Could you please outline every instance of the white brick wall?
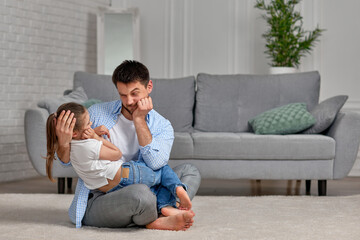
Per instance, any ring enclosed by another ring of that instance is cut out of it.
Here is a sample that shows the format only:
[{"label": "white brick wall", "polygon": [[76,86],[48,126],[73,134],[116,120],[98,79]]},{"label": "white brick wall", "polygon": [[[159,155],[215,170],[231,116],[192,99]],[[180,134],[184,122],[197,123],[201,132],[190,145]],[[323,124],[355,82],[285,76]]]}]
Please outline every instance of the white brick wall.
[{"label": "white brick wall", "polygon": [[38,0],[34,1],[22,0],[0,0],[0,128],[0,182],[22,179],[37,175],[28,158],[24,138],[24,116],[25,110],[36,106],[38,100],[44,97],[60,96],[64,90],[72,87],[73,72],[78,71],[96,72],[96,14],[99,7],[104,7],[109,4],[109,0]]}]

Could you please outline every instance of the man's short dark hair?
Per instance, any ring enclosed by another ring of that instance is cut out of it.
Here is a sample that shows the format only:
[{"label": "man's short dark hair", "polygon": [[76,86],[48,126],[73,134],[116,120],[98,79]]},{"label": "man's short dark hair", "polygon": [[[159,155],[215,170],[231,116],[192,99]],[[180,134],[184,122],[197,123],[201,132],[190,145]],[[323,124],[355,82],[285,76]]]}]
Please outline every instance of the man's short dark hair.
[{"label": "man's short dark hair", "polygon": [[146,87],[148,85],[150,77],[149,76],[149,72],[146,66],[139,62],[134,60],[125,60],[115,69],[112,76],[112,80],[115,86],[117,86],[117,82],[121,82],[126,84],[129,83],[138,81]]}]

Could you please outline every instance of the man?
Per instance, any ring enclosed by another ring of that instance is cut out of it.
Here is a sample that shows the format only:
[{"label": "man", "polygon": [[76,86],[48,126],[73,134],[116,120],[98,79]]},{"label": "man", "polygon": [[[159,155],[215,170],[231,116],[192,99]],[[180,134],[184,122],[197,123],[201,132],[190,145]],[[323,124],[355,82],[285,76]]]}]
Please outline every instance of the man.
[{"label": "man", "polygon": [[[90,120],[95,131],[99,135],[105,135],[109,137],[111,142],[123,152],[124,160],[128,161],[136,159],[142,160],[153,170],[159,169],[168,163],[170,153],[174,138],[173,129],[169,121],[153,110],[152,100],[150,96],[153,86],[148,70],[143,64],[135,61],[125,61],[115,69],[112,79],[119,93],[121,100],[98,104],[89,108]],[[147,186],[139,184],[132,185],[111,193],[106,194],[100,191],[87,189],[79,177],[74,199],[69,210],[70,219],[79,227],[83,224],[91,226],[104,227],[124,227],[134,224],[154,229],[175,230],[186,230],[193,224],[193,211],[180,211],[175,215],[158,217],[156,206],[156,197]],[[58,118],[56,124],[56,132],[59,143],[57,155],[64,165],[70,165],[70,150],[71,134],[76,120],[70,112],[62,112]],[[185,164],[174,168],[181,181],[187,185],[189,197],[192,199],[196,193],[200,184],[200,175],[196,167],[190,164]]]}]

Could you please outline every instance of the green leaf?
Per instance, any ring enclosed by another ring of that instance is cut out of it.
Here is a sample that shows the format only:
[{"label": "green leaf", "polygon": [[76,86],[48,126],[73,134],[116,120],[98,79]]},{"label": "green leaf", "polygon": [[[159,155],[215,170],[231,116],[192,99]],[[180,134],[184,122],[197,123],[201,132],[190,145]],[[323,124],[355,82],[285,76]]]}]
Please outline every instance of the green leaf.
[{"label": "green leaf", "polygon": [[303,28],[303,19],[300,13],[294,9],[301,0],[272,0],[268,1],[262,0],[256,0],[254,7],[265,12],[262,17],[266,22],[270,29],[261,35],[266,41],[265,45],[266,49],[264,52],[271,61],[270,66],[277,66],[298,67],[300,64],[300,59],[307,54],[310,54],[316,43],[321,35],[325,30],[318,27],[312,31],[305,31]]}]

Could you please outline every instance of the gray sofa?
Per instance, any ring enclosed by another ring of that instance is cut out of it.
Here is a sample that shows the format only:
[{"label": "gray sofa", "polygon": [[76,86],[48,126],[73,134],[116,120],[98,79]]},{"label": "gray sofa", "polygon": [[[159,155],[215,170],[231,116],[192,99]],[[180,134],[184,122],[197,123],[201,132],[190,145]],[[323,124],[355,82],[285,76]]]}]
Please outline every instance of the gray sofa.
[{"label": "gray sofa", "polygon": [[[182,163],[191,163],[197,166],[203,178],[228,179],[244,179],[307,180],[307,192],[310,191],[310,180],[318,180],[319,186],[319,195],[326,195],[326,180],[333,179],[340,179],[346,177],[353,165],[357,155],[360,138],[360,115],[352,112],[340,112],[330,127],[321,134],[255,135],[247,123],[250,119],[267,110],[290,103],[305,102],[310,112],[318,104],[320,85],[320,76],[317,71],[304,73],[273,75],[213,75],[200,73],[195,80],[194,76],[176,79],[153,79],[154,87],[152,94],[154,109],[171,121],[175,132],[175,138],[169,164],[173,167]],[[26,111],[25,119],[25,131],[27,147],[31,161],[34,167],[41,175],[45,175],[45,161],[40,157],[45,155],[46,142],[45,135],[45,122],[48,114],[47,110],[39,108]],[[111,80],[111,76],[93,74],[81,72],[75,72],[73,91],[79,87],[83,87],[88,99],[97,99],[103,101],[110,101],[119,99],[118,94]],[[63,179],[77,176],[71,168],[63,168],[56,163],[54,167],[54,176]]]}]

